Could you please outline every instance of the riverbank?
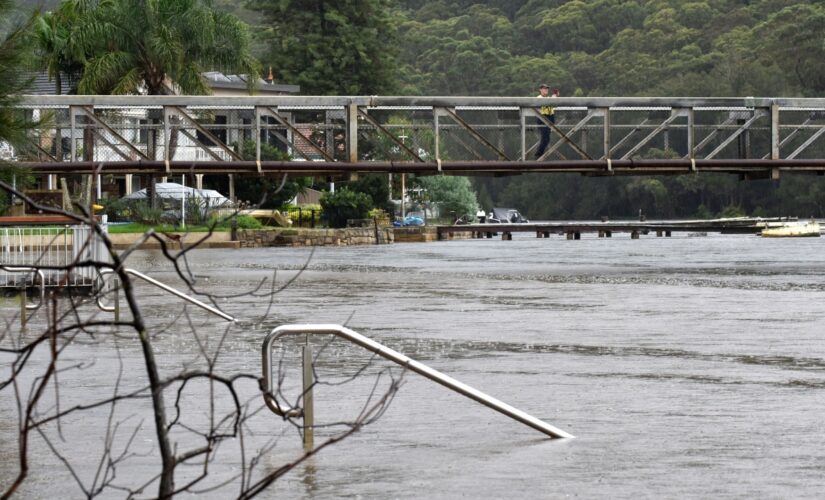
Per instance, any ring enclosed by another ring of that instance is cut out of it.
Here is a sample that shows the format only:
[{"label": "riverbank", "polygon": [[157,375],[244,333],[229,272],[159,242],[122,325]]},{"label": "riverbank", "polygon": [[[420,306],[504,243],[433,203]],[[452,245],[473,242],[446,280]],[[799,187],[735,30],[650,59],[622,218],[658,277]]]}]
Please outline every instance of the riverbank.
[{"label": "riverbank", "polygon": [[[396,242],[429,242],[438,240],[438,229],[434,226],[401,227],[379,226],[374,227],[330,229],[326,228],[289,228],[239,229],[237,233],[237,240],[232,240],[230,232],[216,232],[211,234],[172,232],[159,233],[161,239],[174,250],[197,243],[199,248],[251,248],[276,247],[341,246],[372,245],[389,244]],[[109,235],[116,250],[131,247],[143,237],[143,233],[120,233]],[[139,247],[145,249],[160,248],[162,243],[153,238],[142,243]],[[442,239],[465,239],[470,236],[464,234],[454,234]]]}]

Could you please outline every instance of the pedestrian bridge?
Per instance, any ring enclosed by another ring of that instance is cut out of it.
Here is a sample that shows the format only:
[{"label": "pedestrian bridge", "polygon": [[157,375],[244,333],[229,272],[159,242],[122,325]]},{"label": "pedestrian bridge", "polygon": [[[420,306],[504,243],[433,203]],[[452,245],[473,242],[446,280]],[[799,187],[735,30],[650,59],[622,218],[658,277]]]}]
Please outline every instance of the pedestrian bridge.
[{"label": "pedestrian bridge", "polygon": [[[15,152],[15,159],[40,174],[96,173],[101,174],[270,174],[329,175],[365,172],[436,174],[507,174],[527,172],[572,172],[595,176],[723,172],[739,174],[743,178],[777,178],[784,172],[825,174],[825,98],[789,98],[563,97],[552,100],[556,110],[556,124],[549,123],[536,112],[546,99],[511,97],[270,96],[261,97],[171,96],[25,96],[18,106],[42,121],[30,134],[29,148]],[[552,127],[551,145],[540,159],[534,159],[539,127]]]}]

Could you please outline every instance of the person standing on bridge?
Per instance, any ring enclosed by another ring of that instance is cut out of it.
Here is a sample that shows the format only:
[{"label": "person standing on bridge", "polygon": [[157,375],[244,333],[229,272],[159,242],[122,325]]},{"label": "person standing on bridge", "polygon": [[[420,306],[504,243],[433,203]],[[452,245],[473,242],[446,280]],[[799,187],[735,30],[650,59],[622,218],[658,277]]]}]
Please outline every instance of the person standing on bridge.
[{"label": "person standing on bridge", "polygon": [[[539,126],[540,140],[535,157],[537,160],[541,158],[550,142],[551,129],[541,118],[537,118],[537,122]],[[550,106],[543,106],[539,109],[539,113],[547,120],[552,123],[555,123],[555,109]],[[548,95],[550,88],[547,84],[541,84],[539,87],[539,98],[554,98],[559,96],[559,89],[554,89],[552,96]]]}]

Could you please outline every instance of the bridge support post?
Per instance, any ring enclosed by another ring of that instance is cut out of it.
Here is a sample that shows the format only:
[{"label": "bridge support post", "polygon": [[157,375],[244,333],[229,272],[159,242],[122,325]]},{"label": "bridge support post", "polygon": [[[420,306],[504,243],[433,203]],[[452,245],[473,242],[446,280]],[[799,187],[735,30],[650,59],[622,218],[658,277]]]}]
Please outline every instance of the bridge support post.
[{"label": "bridge support post", "polygon": [[526,134],[527,118],[526,114],[530,111],[524,108],[519,108],[520,130],[521,152],[521,160],[526,162],[527,156],[527,143]]},{"label": "bridge support post", "polygon": [[780,123],[779,108],[778,104],[771,104],[770,109],[771,144],[771,159],[776,160],[780,159],[780,131],[779,127]]},{"label": "bridge support post", "polygon": [[671,231],[667,230],[669,231],[665,231],[665,237],[671,237]]},{"label": "bridge support post", "polygon": [[606,232],[605,230],[605,237],[608,238],[612,237],[612,231],[607,230]]},{"label": "bridge support post", "polygon": [[605,231],[603,230],[599,230],[598,233],[598,237],[601,238],[605,237]]},{"label": "bridge support post", "polygon": [[570,231],[566,232],[566,239],[569,240],[573,240],[574,238],[574,233]]},{"label": "bridge support post", "polygon": [[502,232],[502,240],[506,240],[508,241],[512,240],[512,233],[510,232]]},{"label": "bridge support post", "polygon": [[347,149],[348,161],[351,163],[358,163],[358,104],[349,104],[347,107]]},{"label": "bridge support post", "polygon": [[631,239],[639,239],[640,237],[639,231],[635,230],[631,232]]},{"label": "bridge support post", "polygon": [[695,113],[693,108],[686,109],[687,121],[687,155],[688,159],[695,159]]},{"label": "bridge support post", "polygon": [[574,240],[580,240],[581,238],[581,233],[580,231],[576,231],[575,233],[574,231]]},{"label": "bridge support post", "polygon": [[663,235],[663,231],[659,230],[656,231],[656,236],[658,237],[662,237]]},{"label": "bridge support post", "polygon": [[604,159],[610,159],[611,142],[610,127],[610,111],[609,107],[601,108],[601,110],[603,117],[603,139]]}]

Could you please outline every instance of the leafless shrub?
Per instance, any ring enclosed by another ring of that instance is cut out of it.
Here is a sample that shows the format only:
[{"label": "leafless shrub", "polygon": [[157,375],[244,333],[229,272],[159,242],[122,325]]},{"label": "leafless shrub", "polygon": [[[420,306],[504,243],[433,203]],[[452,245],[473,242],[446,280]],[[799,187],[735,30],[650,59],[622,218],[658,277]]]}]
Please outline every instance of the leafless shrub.
[{"label": "leafless shrub", "polygon": [[[263,403],[258,355],[238,354],[227,346],[247,331],[277,322],[275,297],[298,278],[303,269],[284,280],[274,276],[232,293],[217,293],[197,275],[186,257],[212,233],[207,233],[192,244],[173,249],[166,236],[149,231],[138,241],[157,240],[165,261],[190,293],[219,311],[227,301],[243,302],[245,318],[225,322],[199,309],[183,307],[169,319],[155,316],[138,293],[128,265],[138,245],[118,253],[98,222],[81,206],[78,214],[40,206],[2,182],[0,188],[24,199],[31,209],[70,217],[74,223],[88,225],[106,250],[106,259],[85,259],[81,251],[72,261],[50,266],[35,258],[30,267],[66,277],[76,270],[92,268],[103,275],[117,278],[126,308],[118,321],[96,303],[111,303],[115,291],[96,279],[88,295],[73,294],[68,278],[52,283],[41,307],[33,313],[22,313],[6,300],[0,324],[0,444],[0,494],[2,498],[39,492],[42,478],[71,478],[70,482],[55,481],[49,493],[65,496],[171,497],[179,493],[217,492],[222,496],[253,497],[320,450],[338,442],[380,417],[400,385],[400,375],[373,365],[371,357],[347,363],[342,376],[339,365],[315,370],[315,385],[329,387],[357,381],[365,388],[359,407],[315,427],[323,439],[308,451],[302,448],[303,419],[276,417]],[[299,408],[304,394],[289,372],[297,345],[285,343],[279,354],[279,368],[272,395]],[[331,340],[315,352],[316,362],[330,348]],[[21,325],[21,314],[27,314],[25,329]]]}]

